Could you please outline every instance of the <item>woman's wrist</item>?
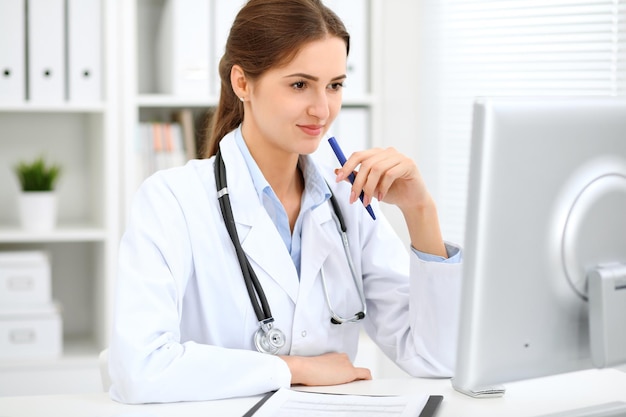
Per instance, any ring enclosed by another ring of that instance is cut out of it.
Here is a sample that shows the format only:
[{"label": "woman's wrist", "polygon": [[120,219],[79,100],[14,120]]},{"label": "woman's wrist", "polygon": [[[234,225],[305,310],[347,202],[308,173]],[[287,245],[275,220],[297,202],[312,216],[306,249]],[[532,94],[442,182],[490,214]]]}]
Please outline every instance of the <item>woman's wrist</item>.
[{"label": "woman's wrist", "polygon": [[300,357],[296,356],[282,355],[278,357],[285,361],[290,371],[291,375],[291,385],[301,384],[303,382],[299,380],[298,374],[300,376],[299,368],[300,370]]},{"label": "woman's wrist", "polygon": [[433,199],[429,198],[410,208],[401,209],[407,225],[412,247],[421,252],[444,257],[447,258],[447,252],[443,240],[440,228],[437,209]]},{"label": "woman's wrist", "polygon": [[291,385],[301,385],[320,386],[341,384],[361,379],[371,379],[371,373],[368,369],[354,367],[347,354],[343,353],[330,352],[321,355],[308,357],[300,356],[278,356],[287,363],[292,376]]}]

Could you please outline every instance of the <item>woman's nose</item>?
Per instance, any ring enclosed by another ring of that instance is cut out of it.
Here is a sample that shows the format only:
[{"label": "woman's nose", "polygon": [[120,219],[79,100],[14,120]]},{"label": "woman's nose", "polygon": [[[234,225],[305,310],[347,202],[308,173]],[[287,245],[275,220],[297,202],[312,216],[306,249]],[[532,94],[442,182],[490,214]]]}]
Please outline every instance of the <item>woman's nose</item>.
[{"label": "woman's nose", "polygon": [[315,117],[319,120],[327,120],[330,114],[329,100],[327,96],[326,91],[322,92],[316,93],[313,97],[308,109],[308,114]]}]

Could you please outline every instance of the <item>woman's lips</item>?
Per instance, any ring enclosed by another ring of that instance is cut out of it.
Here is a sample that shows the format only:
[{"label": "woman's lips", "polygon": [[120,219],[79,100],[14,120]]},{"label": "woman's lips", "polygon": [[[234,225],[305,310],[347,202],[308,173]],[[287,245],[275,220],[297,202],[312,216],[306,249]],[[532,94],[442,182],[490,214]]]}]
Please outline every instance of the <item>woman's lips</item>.
[{"label": "woman's lips", "polygon": [[319,136],[323,131],[323,126],[317,125],[298,125],[298,126],[302,131],[308,135],[313,136]]}]

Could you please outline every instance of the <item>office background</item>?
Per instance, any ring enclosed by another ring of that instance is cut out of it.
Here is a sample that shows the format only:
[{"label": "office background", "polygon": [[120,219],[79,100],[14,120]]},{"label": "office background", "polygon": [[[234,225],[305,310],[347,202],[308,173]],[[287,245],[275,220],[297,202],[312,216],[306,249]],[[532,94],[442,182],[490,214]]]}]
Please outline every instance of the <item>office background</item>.
[{"label": "office background", "polygon": [[[217,101],[214,71],[229,19],[216,17],[233,15],[242,1],[219,0],[4,0],[0,5],[0,171],[0,251],[45,251],[50,271],[49,300],[58,302],[52,314],[0,303],[0,323],[8,344],[0,345],[0,395],[91,391],[100,387],[96,356],[107,344],[115,271],[116,252],[128,204],[137,183],[153,169],[185,160],[202,130],[204,117]],[[334,132],[354,149],[363,146],[393,146],[416,158],[438,206],[445,238],[462,244],[472,98],[479,95],[624,95],[626,91],[626,0],[477,1],[405,0],[334,0],[326,2],[345,19],[354,39],[343,111]],[[57,189],[59,209],[58,226],[52,231],[26,232],[19,226],[17,206],[19,188],[11,167],[19,160],[43,154],[65,167]],[[365,340],[358,359],[382,376],[401,374]],[[56,320],[63,324],[57,351],[30,339]],[[392,207],[384,207],[399,234],[408,242],[399,214]],[[175,77],[181,63],[188,63],[187,77]],[[34,330],[15,339],[15,332],[26,324]],[[26,342],[35,344],[32,356],[22,357]],[[197,55],[196,50],[213,51]]]}]

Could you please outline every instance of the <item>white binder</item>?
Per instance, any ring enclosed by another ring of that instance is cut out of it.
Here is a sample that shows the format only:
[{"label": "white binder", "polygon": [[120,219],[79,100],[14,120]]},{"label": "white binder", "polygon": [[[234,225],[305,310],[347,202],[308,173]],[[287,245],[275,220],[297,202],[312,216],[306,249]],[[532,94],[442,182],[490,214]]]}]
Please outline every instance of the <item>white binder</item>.
[{"label": "white binder", "polygon": [[0,3],[0,102],[5,103],[19,103],[25,100],[26,77],[25,70],[25,0],[2,0]]},{"label": "white binder", "polygon": [[67,62],[68,101],[78,103],[90,103],[99,102],[102,97],[102,12],[101,0],[67,0],[67,52],[68,58]]},{"label": "white binder", "polygon": [[196,96],[205,97],[209,95],[210,27],[210,5],[209,0],[166,0],[158,29],[157,49],[158,93],[180,96]]},{"label": "white binder", "polygon": [[64,0],[28,0],[27,14],[28,20],[27,38],[28,46],[28,72],[29,100],[34,103],[56,103],[63,102],[65,98],[65,15]]},{"label": "white binder", "polygon": [[343,98],[359,98],[369,93],[369,53],[368,55],[370,37],[368,32],[369,8],[369,0],[326,0],[324,3],[336,13],[343,22],[350,34],[351,40],[347,66],[347,74],[346,87],[343,91]]},{"label": "white binder", "polygon": [[212,46],[211,74],[212,94],[219,97],[221,86],[221,81],[219,75],[219,63],[225,51],[225,45],[232,25],[237,14],[247,0],[216,0],[214,3],[213,18],[214,26],[215,27]]}]

